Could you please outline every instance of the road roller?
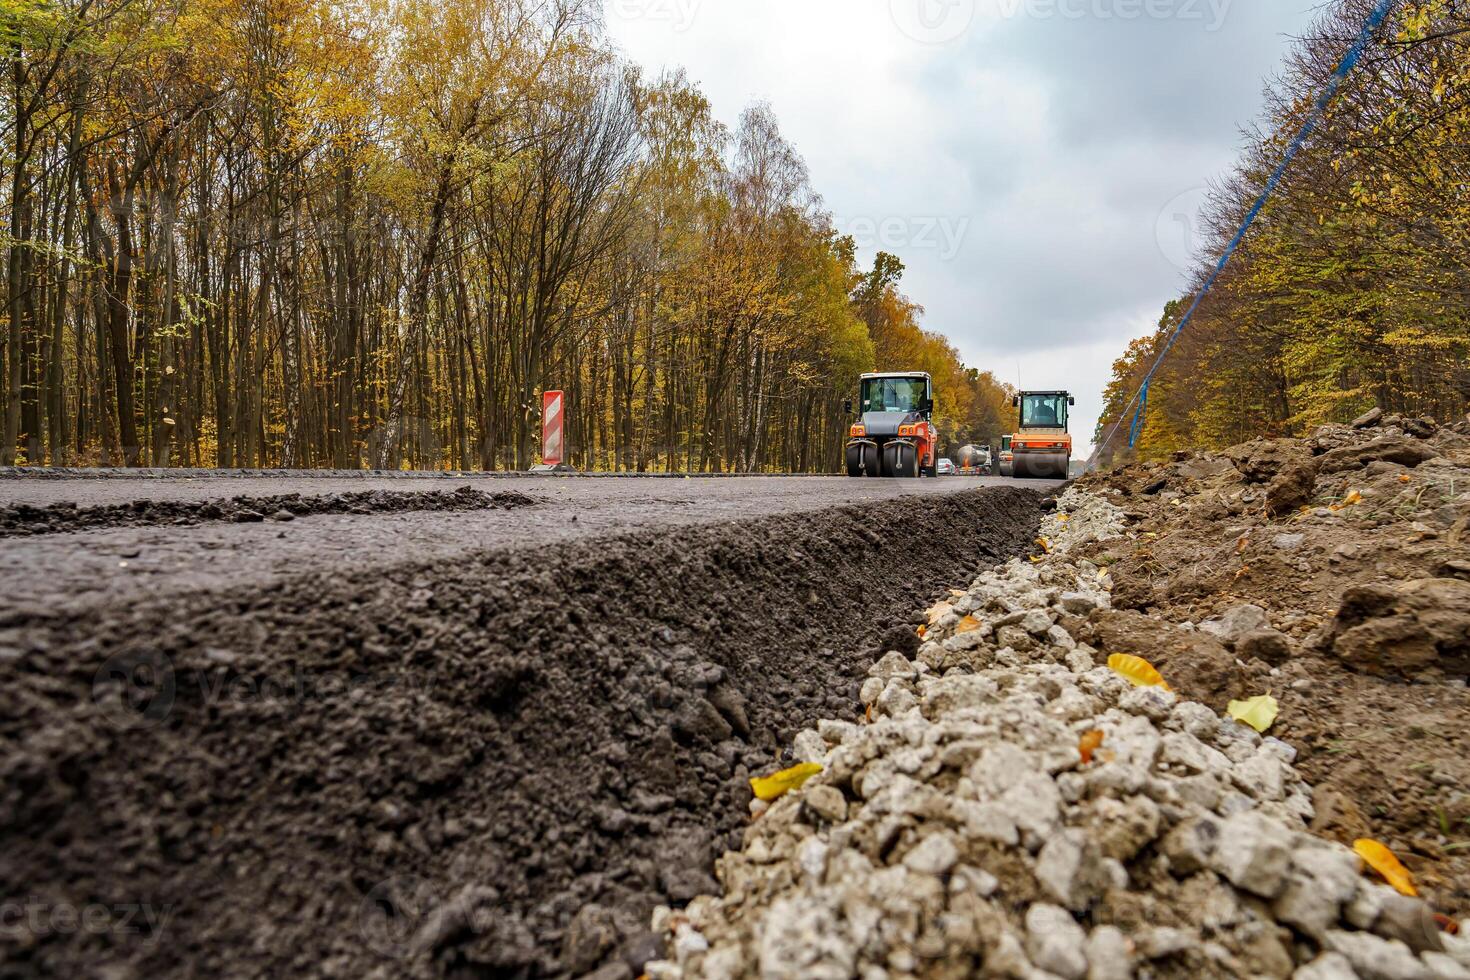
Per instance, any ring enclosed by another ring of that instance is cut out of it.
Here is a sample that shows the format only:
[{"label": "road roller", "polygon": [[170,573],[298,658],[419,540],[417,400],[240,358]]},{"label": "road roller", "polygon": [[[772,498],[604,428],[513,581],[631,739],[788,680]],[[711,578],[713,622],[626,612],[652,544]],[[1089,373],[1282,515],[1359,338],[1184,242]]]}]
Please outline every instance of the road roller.
[{"label": "road roller", "polygon": [[1064,479],[1068,477],[1073,444],[1068,428],[1070,407],[1075,406],[1075,398],[1065,391],[1025,391],[1015,396],[1013,406],[1018,409],[1019,429],[1011,438],[1012,469],[1016,478]]}]

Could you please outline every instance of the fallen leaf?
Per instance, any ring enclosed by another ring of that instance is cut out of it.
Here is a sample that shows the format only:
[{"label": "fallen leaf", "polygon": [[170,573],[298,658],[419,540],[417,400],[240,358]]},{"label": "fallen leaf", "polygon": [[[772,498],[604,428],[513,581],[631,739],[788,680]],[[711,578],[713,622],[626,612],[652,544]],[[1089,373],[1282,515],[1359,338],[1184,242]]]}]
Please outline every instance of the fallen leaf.
[{"label": "fallen leaf", "polygon": [[1232,581],[1237,581],[1244,576],[1250,573],[1251,569],[1249,566],[1244,566],[1236,572]]},{"label": "fallen leaf", "polygon": [[1136,656],[1124,654],[1114,654],[1109,657],[1108,666],[1135,686],[1140,687],[1161,687],[1168,692],[1172,690],[1157,669],[1148,661]]},{"label": "fallen leaf", "polygon": [[1406,485],[1412,483],[1412,479],[1408,474],[1403,474],[1398,477],[1398,483]]},{"label": "fallen leaf", "polygon": [[1380,842],[1370,839],[1360,839],[1354,842],[1354,850],[1370,868],[1377,872],[1390,885],[1402,895],[1415,897],[1419,894],[1413,883],[1412,875],[1392,851]]},{"label": "fallen leaf", "polygon": [[1357,490],[1352,490],[1343,501],[1343,506],[1352,506],[1363,501],[1363,496],[1361,492]]},{"label": "fallen leaf", "polygon": [[1433,917],[1440,931],[1450,935],[1459,935],[1460,931],[1460,927],[1458,922],[1446,915],[1436,913]]},{"label": "fallen leaf", "polygon": [[924,639],[926,637],[928,628],[923,625],[917,626],[916,633],[920,639]]},{"label": "fallen leaf", "polygon": [[972,615],[967,615],[956,625],[955,632],[957,635],[976,631],[982,629],[982,624],[977,618]]},{"label": "fallen leaf", "polygon": [[1058,514],[1057,517],[1058,522],[1065,524],[1070,521],[1070,515],[1064,514]]},{"label": "fallen leaf", "polygon": [[1079,751],[1083,765],[1088,765],[1093,761],[1094,753],[1102,746],[1105,735],[1101,730],[1092,730],[1083,734],[1079,741]]},{"label": "fallen leaf", "polygon": [[1032,555],[1034,556],[1029,556],[1029,561],[1033,564],[1039,564],[1043,563],[1044,559],[1043,557]]},{"label": "fallen leaf", "polygon": [[963,590],[957,589],[951,589],[949,593],[952,598],[963,598],[969,594]]},{"label": "fallen leaf", "polygon": [[873,717],[873,712],[874,706],[870,704],[866,706],[864,719],[866,724],[867,723],[871,724]]},{"label": "fallen leaf", "polygon": [[934,625],[941,619],[953,611],[952,603],[941,601],[927,611],[926,615],[930,626]]},{"label": "fallen leaf", "polygon": [[789,792],[799,788],[811,777],[822,771],[823,767],[815,763],[803,763],[765,777],[755,777],[750,779],[750,785],[756,798],[769,802],[777,799]]},{"label": "fallen leaf", "polygon": [[1231,701],[1228,708],[1228,714],[1236,720],[1251,727],[1259,733],[1265,733],[1275,722],[1279,714],[1279,703],[1275,698],[1268,694],[1243,701]]},{"label": "fallen leaf", "polygon": [[1237,541],[1236,552],[1237,555],[1243,554],[1247,549],[1250,543],[1250,534],[1245,534]]},{"label": "fallen leaf", "polygon": [[1052,545],[1048,538],[1044,537],[1038,537],[1036,540],[1036,544],[1043,549],[1045,553],[1050,554],[1052,549]]}]

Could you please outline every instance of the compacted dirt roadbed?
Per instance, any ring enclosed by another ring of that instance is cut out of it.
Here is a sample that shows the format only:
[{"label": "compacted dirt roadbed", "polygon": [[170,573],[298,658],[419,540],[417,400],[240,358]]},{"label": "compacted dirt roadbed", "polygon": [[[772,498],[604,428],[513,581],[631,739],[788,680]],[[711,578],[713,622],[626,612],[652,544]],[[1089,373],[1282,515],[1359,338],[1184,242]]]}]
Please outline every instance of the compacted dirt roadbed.
[{"label": "compacted dirt roadbed", "polygon": [[[386,481],[237,484],[22,480],[0,483],[0,501],[44,509],[53,531],[0,537],[0,880],[23,913],[0,930],[0,975],[557,976],[596,969],[630,976],[652,954],[648,911],[712,889],[711,866],[748,820],[749,774],[771,768],[794,733],[819,717],[854,717],[864,671],[882,649],[915,646],[912,613],[984,566],[1024,552],[1036,533],[1044,485],[980,488],[967,481]],[[67,490],[84,508],[140,502],[141,523],[68,531]],[[434,509],[405,510],[398,493],[440,494]],[[219,513],[160,506],[215,500]],[[486,498],[448,499],[465,482]]]},{"label": "compacted dirt roadbed", "polygon": [[[395,476],[206,478],[193,479],[0,477],[0,545],[7,557],[0,575],[0,605],[31,605],[54,610],[58,604],[113,602],[125,594],[175,594],[200,588],[229,590],[293,575],[410,560],[451,560],[467,550],[545,546],[623,532],[752,518],[850,504],[953,493],[985,486],[1018,485],[1013,481],[960,478],[915,481],[853,480],[842,478],[657,479],[476,476],[411,478]],[[312,519],[284,523],[275,519],[289,494]],[[453,497],[483,496],[483,505],[456,506]],[[410,508],[412,496],[424,496],[426,507]],[[1055,484],[1028,482],[1021,485],[1042,490]],[[39,524],[55,533],[32,535]]]}]

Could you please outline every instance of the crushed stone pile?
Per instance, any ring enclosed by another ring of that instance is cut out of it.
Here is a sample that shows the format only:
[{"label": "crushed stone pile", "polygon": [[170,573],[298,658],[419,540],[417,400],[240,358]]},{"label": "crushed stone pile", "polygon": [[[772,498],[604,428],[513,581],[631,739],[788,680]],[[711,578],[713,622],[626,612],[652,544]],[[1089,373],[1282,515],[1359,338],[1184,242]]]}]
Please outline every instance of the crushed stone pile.
[{"label": "crushed stone pile", "polygon": [[1096,495],[1072,488],[1042,525],[1046,557],[985,572],[965,591],[930,611],[926,638],[913,658],[891,651],[872,667],[861,691],[870,722],[825,721],[795,736],[793,756],[824,766],[806,785],[767,806],[757,802],[741,848],[718,862],[722,895],[698,897],[682,910],[658,909],[653,927],[664,935],[669,958],[648,965],[649,978],[960,978],[1295,977],[1309,980],[1470,978],[1470,940],[1442,933],[1428,906],[1369,876],[1354,851],[1306,832],[1314,807],[1290,746],[1160,687],[1135,687],[1105,664],[1105,656],[1059,624],[1111,606],[1110,575],[1090,560],[1070,557],[1082,545],[1121,534],[1125,513]]},{"label": "crushed stone pile", "polygon": [[1077,483],[1126,512],[1126,534],[1074,552],[1110,570],[1113,608],[1067,624],[1076,637],[1101,649],[1137,652],[1151,659],[1183,696],[1222,709],[1231,701],[1272,692],[1282,711],[1272,732],[1298,750],[1297,768],[1314,787],[1313,832],[1345,843],[1369,837],[1388,844],[1412,871],[1421,892],[1436,910],[1458,918],[1470,914],[1470,501],[1470,419],[1447,423],[1374,411],[1347,425],[1324,425],[1302,438],[1257,439],[1219,452],[1180,452],[1165,460],[1137,463],[1086,476]]}]

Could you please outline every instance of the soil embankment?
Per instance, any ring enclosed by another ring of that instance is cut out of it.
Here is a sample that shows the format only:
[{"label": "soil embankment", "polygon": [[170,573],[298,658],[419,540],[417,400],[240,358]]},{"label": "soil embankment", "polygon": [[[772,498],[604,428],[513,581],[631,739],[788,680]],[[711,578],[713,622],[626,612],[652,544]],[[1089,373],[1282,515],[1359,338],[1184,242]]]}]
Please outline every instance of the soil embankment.
[{"label": "soil embankment", "polygon": [[[1037,491],[1008,487],[560,544],[546,551],[483,551],[443,560],[309,574],[235,591],[206,590],[91,605],[84,616],[13,607],[0,623],[0,879],[36,913],[2,934],[4,975],[556,976],[650,955],[649,910],[711,889],[711,867],[748,821],[749,776],[773,764],[793,734],[820,717],[853,717],[865,670],[884,649],[914,645],[912,615],[931,595],[1027,548],[1041,516]],[[110,909],[83,929],[57,909]]]}]

